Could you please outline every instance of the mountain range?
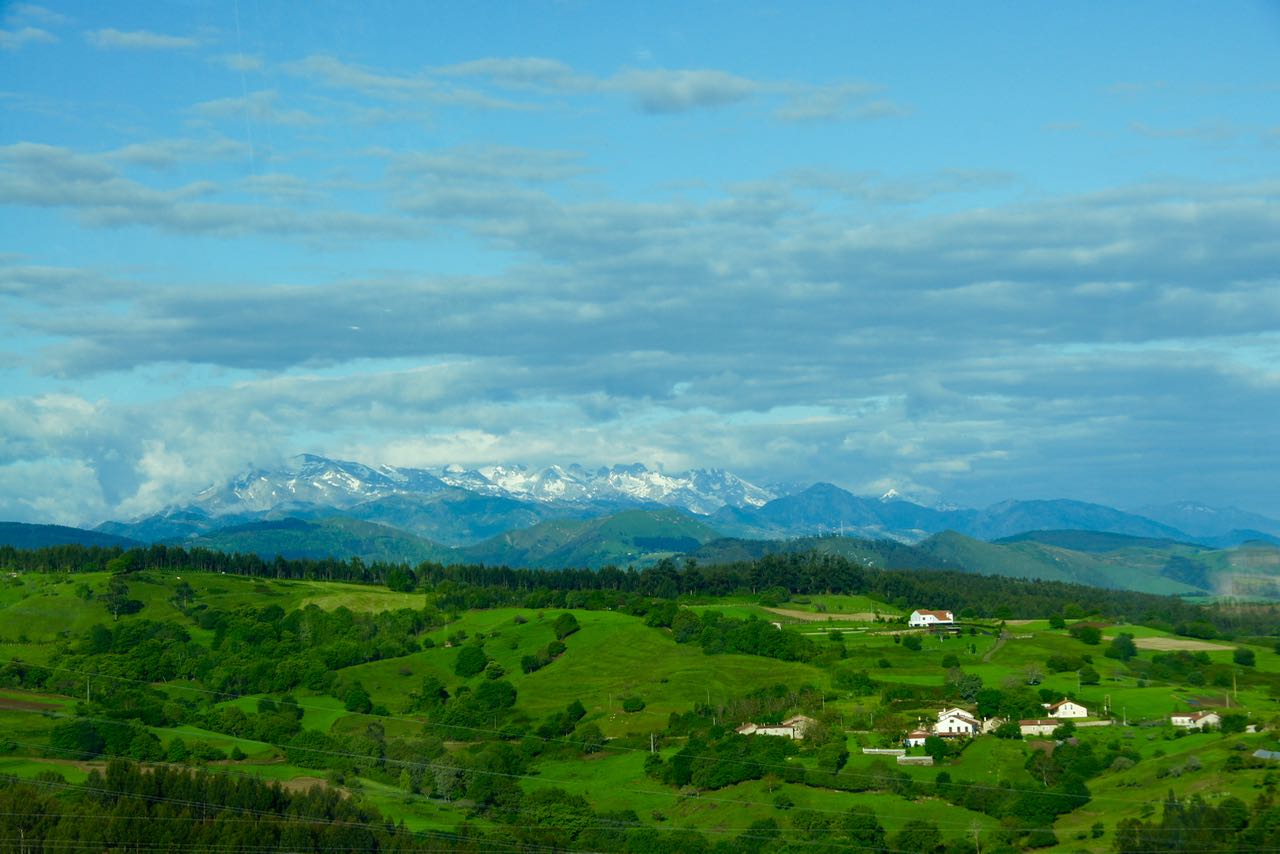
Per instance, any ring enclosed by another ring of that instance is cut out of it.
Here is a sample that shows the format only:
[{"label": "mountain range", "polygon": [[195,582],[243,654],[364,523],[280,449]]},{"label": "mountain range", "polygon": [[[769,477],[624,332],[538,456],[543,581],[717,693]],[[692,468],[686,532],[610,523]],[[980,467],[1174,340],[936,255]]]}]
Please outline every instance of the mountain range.
[{"label": "mountain range", "polygon": [[224,483],[203,490],[186,503],[143,518],[102,523],[96,531],[146,542],[185,540],[229,527],[288,519],[319,520],[338,516],[392,527],[446,547],[465,547],[554,520],[592,520],[632,509],[672,508],[695,518],[725,537],[775,539],[837,534],[914,543],[946,530],[982,540],[995,540],[1029,531],[1085,530],[1225,547],[1251,540],[1280,541],[1280,521],[1233,508],[1211,508],[1190,501],[1147,507],[1138,513],[1072,500],[1004,501],[982,509],[931,507],[904,499],[894,491],[878,497],[858,496],[832,484],[820,483],[799,489],[757,485],[722,469],[697,469],[676,473],[653,472],[640,464],[599,467],[498,465],[469,469],[455,465],[430,469],[367,465],[306,454],[276,468],[252,468]]},{"label": "mountain range", "polygon": [[802,488],[757,485],[724,470],[657,473],[637,464],[588,469],[577,465],[534,468],[517,465],[424,469],[378,466],[304,454],[277,468],[253,468],[150,517],[102,523],[93,531],[55,526],[0,524],[0,543],[22,547],[67,543],[127,546],[153,542],[299,558],[347,557],[413,563],[425,560],[539,567],[626,565],[642,567],[668,557],[715,563],[756,558],[772,552],[812,549],[891,568],[927,566],[1183,594],[1248,590],[1267,596],[1280,572],[1280,521],[1247,511],[1181,502],[1129,511],[1072,500],[1005,501],[981,509],[926,506],[891,491],[879,497],[858,496],[826,482]]}]

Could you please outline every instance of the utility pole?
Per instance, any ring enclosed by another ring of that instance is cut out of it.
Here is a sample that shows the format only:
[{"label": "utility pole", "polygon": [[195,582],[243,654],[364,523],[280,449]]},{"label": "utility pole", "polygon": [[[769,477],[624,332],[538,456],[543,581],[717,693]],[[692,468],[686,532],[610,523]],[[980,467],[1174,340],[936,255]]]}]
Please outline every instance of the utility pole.
[{"label": "utility pole", "polygon": [[650,741],[651,751],[650,749],[651,754],[656,753],[655,739],[655,735],[651,732]]}]

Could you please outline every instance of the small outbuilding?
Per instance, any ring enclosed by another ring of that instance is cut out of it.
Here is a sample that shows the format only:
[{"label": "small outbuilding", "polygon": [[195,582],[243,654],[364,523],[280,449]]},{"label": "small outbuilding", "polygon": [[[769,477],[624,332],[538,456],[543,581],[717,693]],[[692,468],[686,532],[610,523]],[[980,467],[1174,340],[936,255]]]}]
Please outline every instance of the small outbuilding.
[{"label": "small outbuilding", "polygon": [[904,741],[908,747],[919,747],[924,745],[925,741],[932,733],[922,729],[917,729],[908,733]]},{"label": "small outbuilding", "polygon": [[1061,721],[1053,718],[1046,719],[1028,719],[1019,721],[1020,731],[1023,736],[1042,736],[1051,735],[1056,728],[1061,725]]}]

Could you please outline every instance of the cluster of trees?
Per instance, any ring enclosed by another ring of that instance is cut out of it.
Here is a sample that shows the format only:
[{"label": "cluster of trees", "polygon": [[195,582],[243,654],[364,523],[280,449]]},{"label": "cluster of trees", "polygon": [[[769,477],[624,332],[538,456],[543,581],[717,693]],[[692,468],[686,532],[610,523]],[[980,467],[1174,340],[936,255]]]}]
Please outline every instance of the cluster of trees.
[{"label": "cluster of trees", "polygon": [[1163,814],[1159,820],[1126,819],[1117,826],[1114,849],[1120,854],[1159,851],[1231,852],[1267,850],[1273,848],[1280,837],[1280,807],[1269,794],[1260,795],[1251,808],[1238,798],[1230,796],[1210,804],[1199,795],[1181,801],[1170,791],[1164,803]]},{"label": "cluster of trees", "polygon": [[659,606],[653,609],[646,618],[647,625],[670,628],[677,643],[698,643],[706,654],[731,653],[749,654],[789,661],[810,661],[820,653],[820,647],[807,637],[796,632],[782,630],[770,623],[757,619],[738,619],[727,617],[715,610],[694,611],[690,609]]},{"label": "cluster of trees", "polygon": [[669,785],[679,787],[692,786],[701,790],[713,790],[749,780],[759,779],[768,774],[794,777],[798,783],[803,777],[803,768],[786,765],[786,758],[798,752],[796,742],[786,738],[741,736],[734,731],[707,738],[692,736],[683,748],[668,760],[664,761],[660,754],[651,754],[646,758],[645,769],[648,774]]},{"label": "cluster of trees", "polygon": [[[423,647],[418,637],[432,627],[443,625],[444,617],[431,609],[357,613],[341,607],[330,612],[313,605],[286,613],[279,605],[225,611],[197,605],[187,611],[196,626],[213,633],[208,645],[194,642],[186,628],[172,621],[137,620],[93,628],[83,640],[55,659],[55,663],[72,671],[91,670],[106,676],[147,682],[192,679],[215,691],[233,694],[256,693],[282,693],[302,686],[314,690],[329,690],[335,670],[361,663],[406,655]],[[48,674],[48,687],[70,689],[72,680],[53,671]]]},{"label": "cluster of trees", "polygon": [[104,774],[93,770],[84,784],[70,787],[57,774],[28,783],[0,776],[0,837],[11,850],[36,854],[77,849],[107,851],[199,850],[306,851],[484,851],[484,839],[463,834],[447,835],[445,839],[417,837],[387,821],[373,809],[320,788],[293,795],[260,780],[156,766],[144,772],[136,765],[119,760],[109,763]]}]

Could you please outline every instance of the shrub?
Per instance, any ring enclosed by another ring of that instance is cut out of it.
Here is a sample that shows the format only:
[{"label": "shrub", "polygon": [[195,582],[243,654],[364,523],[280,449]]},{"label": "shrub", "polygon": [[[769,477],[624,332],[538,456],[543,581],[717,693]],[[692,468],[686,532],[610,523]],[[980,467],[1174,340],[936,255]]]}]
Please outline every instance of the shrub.
[{"label": "shrub", "polygon": [[574,615],[567,612],[561,614],[554,622],[553,626],[557,640],[562,640],[566,637],[578,631],[580,627]]},{"label": "shrub", "polygon": [[622,709],[626,712],[631,713],[635,713],[643,710],[646,705],[643,699],[639,697],[628,697],[623,699],[622,704]]},{"label": "shrub", "polygon": [[1238,665],[1251,667],[1255,666],[1256,657],[1255,653],[1252,649],[1242,648],[1236,648],[1233,652],[1233,662]]}]

